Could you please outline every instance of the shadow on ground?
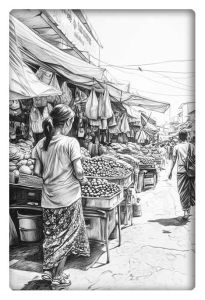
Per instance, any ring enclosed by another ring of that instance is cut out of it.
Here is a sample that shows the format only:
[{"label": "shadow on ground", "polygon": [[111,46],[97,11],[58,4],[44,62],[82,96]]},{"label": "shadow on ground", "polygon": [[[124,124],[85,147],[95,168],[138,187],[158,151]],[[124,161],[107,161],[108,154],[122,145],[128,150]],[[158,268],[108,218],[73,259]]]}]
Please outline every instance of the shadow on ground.
[{"label": "shadow on ground", "polygon": [[170,218],[162,219],[148,220],[148,222],[155,223],[159,223],[160,225],[167,226],[183,226],[189,222],[189,220],[186,220],[181,217],[178,217],[174,218]]},{"label": "shadow on ground", "polygon": [[70,286],[64,287],[60,286],[62,287],[52,287],[50,282],[43,280],[36,279],[35,281],[35,279],[33,280],[28,282],[22,289],[23,290],[68,290]]}]

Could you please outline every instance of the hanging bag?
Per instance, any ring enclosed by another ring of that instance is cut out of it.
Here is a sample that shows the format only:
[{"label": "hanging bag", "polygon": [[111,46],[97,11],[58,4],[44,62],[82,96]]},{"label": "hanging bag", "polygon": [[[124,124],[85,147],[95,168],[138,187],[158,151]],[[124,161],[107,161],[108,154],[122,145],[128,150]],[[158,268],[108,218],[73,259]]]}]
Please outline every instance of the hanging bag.
[{"label": "hanging bag", "polygon": [[189,143],[188,147],[188,151],[187,156],[185,162],[185,167],[188,177],[192,178],[195,177],[195,155],[192,154],[191,148],[191,144]]},{"label": "hanging bag", "polygon": [[94,90],[92,90],[87,100],[86,106],[85,109],[85,113],[86,117],[92,120],[97,120],[98,118],[98,100],[96,94]]}]

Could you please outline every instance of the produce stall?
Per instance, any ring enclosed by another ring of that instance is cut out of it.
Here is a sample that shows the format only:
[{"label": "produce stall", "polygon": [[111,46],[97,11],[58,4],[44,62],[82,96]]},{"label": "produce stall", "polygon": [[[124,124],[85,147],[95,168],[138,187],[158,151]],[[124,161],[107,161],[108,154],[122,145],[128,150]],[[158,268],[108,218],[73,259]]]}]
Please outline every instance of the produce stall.
[{"label": "produce stall", "polygon": [[[130,197],[128,196],[130,187],[132,187],[134,180],[134,171],[133,167],[125,162],[114,157],[109,155],[103,155],[103,156],[85,159],[83,162],[83,166],[85,174],[88,178],[102,180],[105,179],[112,183],[113,183],[123,188],[123,202],[121,203],[122,215],[124,211],[125,216],[122,219],[122,223],[127,224],[129,217],[132,225],[132,204],[130,201]],[[107,195],[107,191],[105,189],[105,196]]]},{"label": "produce stall", "polygon": [[[120,209],[120,205],[123,200],[123,191],[121,187],[104,179],[91,179],[86,185],[82,187],[82,197],[83,213],[85,218],[87,231],[89,239],[96,240],[105,243],[107,254],[107,264],[110,260],[109,251],[109,246],[108,244],[110,235],[117,225],[118,229],[119,235],[119,247],[121,244]],[[41,178],[31,175],[20,175],[18,183],[10,183],[10,209],[12,217],[16,226],[19,239],[25,241],[39,241],[42,237],[42,228],[39,227],[43,216],[38,214],[38,225],[34,228],[21,228],[20,225],[19,216],[21,213],[21,219],[32,220],[37,218],[33,211],[38,211],[41,213],[42,209],[40,204],[41,200],[42,181]],[[25,232],[29,232],[29,235],[25,236]],[[33,234],[35,230],[35,235],[31,235],[31,231]],[[115,219],[117,214],[117,220]]]}]

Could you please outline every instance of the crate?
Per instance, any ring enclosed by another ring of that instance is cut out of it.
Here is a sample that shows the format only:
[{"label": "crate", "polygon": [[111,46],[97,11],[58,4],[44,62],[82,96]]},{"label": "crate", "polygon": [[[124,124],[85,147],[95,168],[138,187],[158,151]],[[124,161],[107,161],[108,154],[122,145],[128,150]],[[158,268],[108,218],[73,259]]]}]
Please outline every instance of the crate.
[{"label": "crate", "polygon": [[134,179],[133,178],[133,172],[130,171],[126,176],[122,177],[102,177],[94,176],[96,177],[90,176],[85,176],[89,179],[96,179],[96,178],[100,179],[104,179],[108,180],[108,181],[119,185],[124,188],[128,188],[132,183]]},{"label": "crate", "polygon": [[20,173],[18,184],[20,185],[24,185],[30,187],[38,189],[42,189],[43,182],[42,178],[32,175],[22,174]]},{"label": "crate", "polygon": [[110,209],[114,208],[117,204],[121,202],[123,198],[123,192],[122,188],[119,192],[114,195],[110,197],[88,197],[82,196],[82,203],[84,207],[92,207],[99,208]]}]

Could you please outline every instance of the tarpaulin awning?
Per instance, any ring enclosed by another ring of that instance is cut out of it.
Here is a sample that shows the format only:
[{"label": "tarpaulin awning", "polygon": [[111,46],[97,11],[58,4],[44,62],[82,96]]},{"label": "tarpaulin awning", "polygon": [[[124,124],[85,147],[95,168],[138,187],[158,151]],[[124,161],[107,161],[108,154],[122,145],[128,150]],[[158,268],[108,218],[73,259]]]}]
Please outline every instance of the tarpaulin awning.
[{"label": "tarpaulin awning", "polygon": [[70,74],[74,74],[89,78],[95,78],[98,80],[102,80],[103,78],[104,69],[95,66],[87,63],[73,56],[66,53],[54,46],[50,44],[44,40],[36,34],[25,25],[14,17],[10,15],[10,18],[14,24],[18,41],[21,47],[22,48],[32,54],[36,59],[41,61],[46,64],[51,65],[54,69],[57,65],[59,73],[61,70],[68,75]]},{"label": "tarpaulin awning", "polygon": [[142,97],[140,95],[136,96],[137,95],[131,95],[129,99],[123,101],[123,104],[127,104],[126,105],[131,107],[136,106],[144,108],[144,109],[153,111],[158,112],[164,113],[170,106],[170,104],[165,102],[161,102],[157,101]]},{"label": "tarpaulin awning", "polygon": [[10,29],[9,40],[9,55],[10,61],[9,59],[10,69],[10,79],[9,84],[10,94],[9,96],[10,100],[21,99],[26,99],[39,96],[61,95],[62,93],[61,91],[51,86],[45,84],[38,80],[38,79],[31,69],[23,62],[16,38],[15,27],[11,19],[9,29]]},{"label": "tarpaulin awning", "polygon": [[119,89],[119,84],[110,83],[104,75],[105,69],[100,68],[83,61],[61,50],[44,40],[25,25],[14,17],[10,15],[10,18],[14,24],[17,38],[23,58],[26,63],[41,65],[42,64],[62,75],[72,83],[82,87],[90,89],[93,87],[99,92],[103,92],[107,88],[111,97],[111,101],[115,102],[119,101],[126,107],[135,107],[133,106],[141,107],[145,109],[163,113],[169,108],[170,104],[156,101],[139,96]]}]

